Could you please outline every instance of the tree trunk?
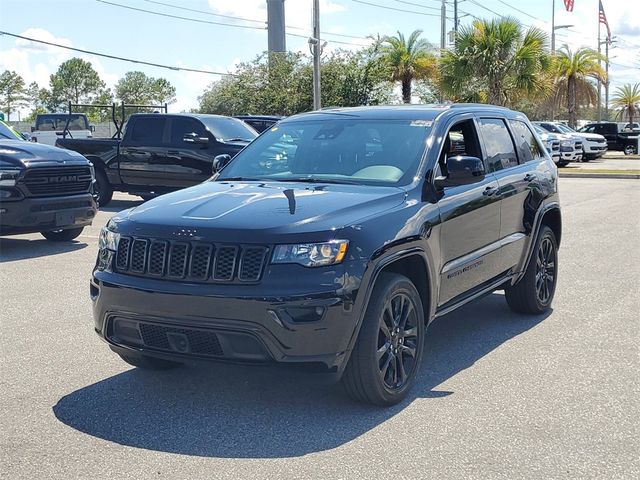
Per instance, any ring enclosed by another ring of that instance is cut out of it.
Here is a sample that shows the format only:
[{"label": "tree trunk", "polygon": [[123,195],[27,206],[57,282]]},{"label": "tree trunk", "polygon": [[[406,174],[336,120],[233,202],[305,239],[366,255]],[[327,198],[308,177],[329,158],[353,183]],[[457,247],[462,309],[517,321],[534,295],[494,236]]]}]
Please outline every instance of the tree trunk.
[{"label": "tree trunk", "polygon": [[572,75],[568,77],[567,105],[569,117],[569,126],[574,129],[576,128],[577,124],[576,98],[576,92],[575,77]]},{"label": "tree trunk", "polygon": [[501,85],[499,81],[494,79],[490,79],[489,83],[489,87],[488,98],[487,100],[489,104],[500,106],[504,106],[504,104]]},{"label": "tree trunk", "polygon": [[411,103],[412,89],[411,78],[404,78],[402,81],[402,95],[403,101],[406,105]]}]

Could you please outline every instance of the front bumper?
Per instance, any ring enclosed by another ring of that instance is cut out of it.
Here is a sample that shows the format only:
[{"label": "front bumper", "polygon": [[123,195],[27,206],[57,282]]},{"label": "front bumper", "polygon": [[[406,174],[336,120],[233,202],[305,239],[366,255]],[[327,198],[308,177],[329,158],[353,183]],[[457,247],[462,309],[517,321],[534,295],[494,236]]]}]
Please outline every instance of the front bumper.
[{"label": "front bumper", "polygon": [[0,234],[21,234],[81,227],[91,224],[97,212],[97,206],[91,194],[87,193],[78,195],[49,197],[28,197],[13,201],[0,202]]},{"label": "front bumper", "polygon": [[[96,270],[90,284],[95,331],[118,353],[137,353],[184,362],[197,361],[214,361],[298,364],[312,365],[324,371],[338,372],[343,365],[350,340],[356,327],[358,317],[353,306],[352,292],[329,290],[304,293],[296,292],[288,296],[274,295],[273,290],[286,291],[266,285],[221,285],[182,283],[136,277]],[[305,280],[297,276],[298,283],[304,288]]]}]

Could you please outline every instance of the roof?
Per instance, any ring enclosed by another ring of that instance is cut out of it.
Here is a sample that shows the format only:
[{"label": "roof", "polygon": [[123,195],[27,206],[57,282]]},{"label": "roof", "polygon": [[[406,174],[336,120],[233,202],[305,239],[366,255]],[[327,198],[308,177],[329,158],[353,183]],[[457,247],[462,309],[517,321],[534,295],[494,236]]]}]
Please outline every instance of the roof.
[{"label": "roof", "polygon": [[278,121],[282,119],[286,117],[275,115],[236,115],[233,117],[238,119],[245,120],[257,120]]},{"label": "roof", "polygon": [[433,120],[440,115],[449,111],[458,113],[462,110],[473,112],[482,112],[493,111],[512,116],[519,113],[506,108],[485,104],[459,103],[461,104],[408,104],[384,106],[336,107],[325,108],[321,110],[298,114],[283,120],[284,123],[292,119],[299,119],[312,117],[317,118],[335,118],[335,116],[345,116],[369,119],[382,119]]}]

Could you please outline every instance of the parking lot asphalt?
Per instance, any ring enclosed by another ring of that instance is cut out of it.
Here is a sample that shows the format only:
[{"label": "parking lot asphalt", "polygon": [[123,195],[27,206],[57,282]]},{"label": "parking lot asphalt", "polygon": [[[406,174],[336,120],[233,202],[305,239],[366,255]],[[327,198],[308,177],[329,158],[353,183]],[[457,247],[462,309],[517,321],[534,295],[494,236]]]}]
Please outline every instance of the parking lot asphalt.
[{"label": "parking lot asphalt", "polygon": [[640,355],[640,180],[560,179],[564,232],[561,245],[559,282],[552,313],[532,318],[511,313],[499,292],[437,320],[429,329],[427,351],[415,389],[405,402],[388,410],[362,406],[348,400],[339,386],[323,382],[317,375],[275,368],[215,365],[155,373],[138,371],[121,362],[93,333],[89,296],[89,276],[96,256],[98,231],[113,212],[136,204],[136,198],[120,195],[77,242],[64,245],[47,242],[38,235],[0,238],[0,363],[0,477],[9,479],[284,478],[486,478],[507,479],[532,478],[627,479],[640,477]]}]

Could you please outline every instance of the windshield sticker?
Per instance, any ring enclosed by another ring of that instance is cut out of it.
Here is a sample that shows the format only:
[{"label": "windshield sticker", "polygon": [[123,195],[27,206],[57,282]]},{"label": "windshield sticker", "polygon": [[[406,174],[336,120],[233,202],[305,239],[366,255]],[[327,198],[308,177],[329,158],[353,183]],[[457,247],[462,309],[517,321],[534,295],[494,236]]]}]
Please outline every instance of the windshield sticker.
[{"label": "windshield sticker", "polygon": [[422,127],[429,128],[431,127],[433,123],[432,121],[420,120],[415,120],[411,122],[410,126],[417,127]]}]

